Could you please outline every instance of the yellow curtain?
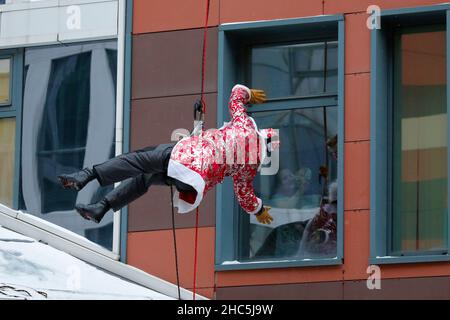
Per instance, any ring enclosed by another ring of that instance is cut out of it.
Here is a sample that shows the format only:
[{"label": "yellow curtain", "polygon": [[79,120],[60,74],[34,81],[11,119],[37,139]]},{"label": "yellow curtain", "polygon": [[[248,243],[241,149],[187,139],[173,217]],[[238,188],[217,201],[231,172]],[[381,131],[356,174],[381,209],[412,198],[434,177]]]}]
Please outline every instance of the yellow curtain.
[{"label": "yellow curtain", "polygon": [[0,103],[8,103],[10,99],[10,59],[1,59],[0,62]]},{"label": "yellow curtain", "polygon": [[15,118],[7,118],[3,119],[0,119],[0,203],[4,204],[8,206],[12,206],[13,198],[14,167],[15,141]]}]

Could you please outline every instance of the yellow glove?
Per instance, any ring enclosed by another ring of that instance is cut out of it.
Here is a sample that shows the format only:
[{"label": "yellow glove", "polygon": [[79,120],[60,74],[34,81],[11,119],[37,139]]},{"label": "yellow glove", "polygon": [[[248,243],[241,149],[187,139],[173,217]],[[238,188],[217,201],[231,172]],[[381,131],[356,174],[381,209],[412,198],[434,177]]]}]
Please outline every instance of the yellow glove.
[{"label": "yellow glove", "polygon": [[262,90],[255,89],[251,89],[251,93],[250,102],[252,104],[259,104],[263,103],[267,100],[265,92]]},{"label": "yellow glove", "polygon": [[262,213],[258,215],[256,215],[256,219],[257,219],[259,223],[264,224],[270,224],[274,221],[273,217],[269,214],[269,210],[272,208],[268,206],[264,206]]}]

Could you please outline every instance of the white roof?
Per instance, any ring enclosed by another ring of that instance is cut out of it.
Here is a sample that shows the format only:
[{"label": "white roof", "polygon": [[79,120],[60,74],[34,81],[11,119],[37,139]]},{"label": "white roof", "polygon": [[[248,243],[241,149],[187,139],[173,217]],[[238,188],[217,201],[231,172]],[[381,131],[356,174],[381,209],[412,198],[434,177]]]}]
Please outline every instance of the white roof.
[{"label": "white roof", "polygon": [[[36,217],[23,212],[17,211],[0,204],[0,299],[19,298],[82,299],[178,299],[178,293],[177,286],[134,267],[118,261],[118,256],[74,233]],[[193,293],[180,287],[181,300],[189,300],[193,298]],[[196,294],[196,300],[208,300],[203,296]]]},{"label": "white roof", "polygon": [[66,253],[7,229],[0,227],[0,298],[62,299],[159,299],[172,299],[167,296],[139,285],[132,283],[74,257]]}]

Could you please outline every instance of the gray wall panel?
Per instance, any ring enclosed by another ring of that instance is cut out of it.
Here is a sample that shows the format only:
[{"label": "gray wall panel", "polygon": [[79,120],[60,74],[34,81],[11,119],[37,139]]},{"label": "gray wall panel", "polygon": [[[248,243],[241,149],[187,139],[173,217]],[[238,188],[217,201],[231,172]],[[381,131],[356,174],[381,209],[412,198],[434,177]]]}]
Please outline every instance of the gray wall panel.
[{"label": "gray wall panel", "polygon": [[[188,30],[147,34],[134,36],[133,53],[133,72],[132,95],[133,99],[191,94],[199,93],[201,86],[201,74],[203,29]],[[217,53],[218,33],[217,28],[210,28],[208,32],[208,43],[206,73],[206,83],[205,88],[206,92],[217,92]]]}]

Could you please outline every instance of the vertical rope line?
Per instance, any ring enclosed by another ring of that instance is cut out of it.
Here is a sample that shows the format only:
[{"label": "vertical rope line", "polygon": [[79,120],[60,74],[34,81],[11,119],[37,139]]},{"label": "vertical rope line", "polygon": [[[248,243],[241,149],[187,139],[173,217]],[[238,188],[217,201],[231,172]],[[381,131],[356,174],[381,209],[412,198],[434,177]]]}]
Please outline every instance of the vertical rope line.
[{"label": "vertical rope line", "polygon": [[[204,100],[205,86],[206,61],[207,49],[207,40],[209,16],[210,6],[210,0],[206,0],[206,13],[204,31],[203,42],[202,59],[201,82],[201,101],[203,109],[202,112],[202,120],[204,120],[204,116],[206,113],[206,104]],[[199,217],[199,208],[197,207],[196,213],[195,236],[194,268],[193,273],[194,271],[193,284],[193,300],[196,301],[196,293],[197,271],[198,249],[198,239]],[[203,161],[202,163],[202,169],[203,167]]]},{"label": "vertical rope line", "polygon": [[171,184],[170,188],[171,192],[171,201],[172,207],[171,205],[172,213],[172,227],[174,246],[175,259],[176,273],[177,284],[178,294],[178,300],[181,300],[180,283],[179,272],[178,259],[178,255],[176,237],[175,219],[174,206],[173,198],[174,194],[173,191],[173,187]]}]

